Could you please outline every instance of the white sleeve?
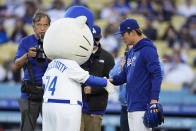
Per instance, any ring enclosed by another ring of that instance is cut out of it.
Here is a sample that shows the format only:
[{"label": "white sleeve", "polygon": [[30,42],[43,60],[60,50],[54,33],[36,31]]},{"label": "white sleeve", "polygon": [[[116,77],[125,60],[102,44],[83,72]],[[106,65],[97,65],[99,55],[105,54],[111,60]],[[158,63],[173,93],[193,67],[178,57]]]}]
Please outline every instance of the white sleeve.
[{"label": "white sleeve", "polygon": [[75,63],[71,65],[72,66],[67,69],[67,74],[69,78],[80,83],[85,83],[86,81],[90,76],[88,71],[86,71],[79,66],[79,64]]}]

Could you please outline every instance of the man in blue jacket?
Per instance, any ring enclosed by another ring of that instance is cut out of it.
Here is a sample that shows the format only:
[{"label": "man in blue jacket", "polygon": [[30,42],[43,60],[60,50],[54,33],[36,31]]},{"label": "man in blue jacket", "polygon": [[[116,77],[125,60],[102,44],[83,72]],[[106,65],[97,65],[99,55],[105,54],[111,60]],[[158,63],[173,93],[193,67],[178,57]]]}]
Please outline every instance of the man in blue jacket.
[{"label": "man in blue jacket", "polygon": [[109,81],[116,85],[120,85],[127,82],[126,93],[127,91],[127,107],[128,115],[129,127],[131,131],[150,131],[153,129],[147,127],[143,124],[143,120],[144,114],[148,104],[158,103],[159,96],[162,79],[161,69],[159,59],[156,48],[152,41],[144,37],[143,33],[135,19],[126,19],[120,23],[120,31],[115,34],[121,34],[123,40],[126,45],[134,45],[128,52],[126,61],[122,71],[119,75],[114,75]]},{"label": "man in blue jacket", "polygon": [[36,11],[35,15],[34,13],[32,24],[33,23],[34,34],[30,35],[26,37],[22,38],[19,44],[15,58],[15,64],[17,69],[19,69],[23,68],[24,72],[24,76],[22,84],[21,93],[21,97],[18,101],[21,114],[21,130],[19,131],[34,131],[36,124],[37,119],[42,110],[42,99],[43,95],[42,84],[42,77],[44,74],[47,68],[49,63],[48,59],[43,57],[42,62],[38,60],[38,47],[41,47],[42,41],[41,43],[42,38],[47,30],[50,24],[50,20],[49,16],[45,13],[40,11]]}]

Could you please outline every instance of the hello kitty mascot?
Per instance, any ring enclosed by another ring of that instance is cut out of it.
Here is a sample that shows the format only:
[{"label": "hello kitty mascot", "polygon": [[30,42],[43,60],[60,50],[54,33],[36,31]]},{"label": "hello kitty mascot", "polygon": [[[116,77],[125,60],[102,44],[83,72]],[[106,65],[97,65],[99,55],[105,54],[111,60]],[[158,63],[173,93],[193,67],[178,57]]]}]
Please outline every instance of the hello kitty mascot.
[{"label": "hello kitty mascot", "polygon": [[110,93],[114,92],[113,86],[107,79],[93,76],[88,73],[79,66],[88,60],[92,52],[93,48],[93,37],[91,31],[87,22],[88,21],[86,16],[79,16],[73,18],[69,17],[63,18],[56,21],[49,27],[44,37],[43,46],[45,54],[52,60],[48,66],[47,70],[43,77],[43,86],[45,90],[43,98],[43,104],[42,108],[43,120],[42,124],[43,131],[80,131],[81,114],[82,104],[82,99],[81,84],[97,87],[103,87]]}]

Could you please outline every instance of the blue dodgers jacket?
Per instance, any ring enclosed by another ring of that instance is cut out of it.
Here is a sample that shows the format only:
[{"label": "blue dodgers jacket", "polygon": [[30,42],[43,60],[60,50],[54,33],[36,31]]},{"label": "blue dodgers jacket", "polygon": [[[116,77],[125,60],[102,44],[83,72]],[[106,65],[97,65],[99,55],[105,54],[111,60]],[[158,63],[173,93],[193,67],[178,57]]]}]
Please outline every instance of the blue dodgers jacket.
[{"label": "blue dodgers jacket", "polygon": [[127,84],[126,93],[127,91],[127,102],[128,106],[127,110],[130,112],[135,111],[144,111],[146,110],[146,106],[150,103],[151,99],[155,99],[158,100],[159,98],[160,89],[162,80],[161,69],[159,60],[156,48],[151,40],[144,38],[141,40],[132,48],[128,51],[126,62],[121,73],[120,74],[113,77],[113,84],[116,85],[120,85],[126,82]]}]

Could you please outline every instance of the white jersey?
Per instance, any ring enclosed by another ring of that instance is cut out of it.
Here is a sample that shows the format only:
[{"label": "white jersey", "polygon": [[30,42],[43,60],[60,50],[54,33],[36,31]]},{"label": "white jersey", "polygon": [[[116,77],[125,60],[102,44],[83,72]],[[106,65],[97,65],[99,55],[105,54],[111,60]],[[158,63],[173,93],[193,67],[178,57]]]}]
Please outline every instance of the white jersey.
[{"label": "white jersey", "polygon": [[89,73],[81,68],[78,63],[72,60],[64,59],[54,59],[48,66],[48,67],[42,79],[43,79],[43,83],[45,90],[43,98],[46,99],[60,99],[73,100],[77,100],[82,101],[82,94],[81,83],[85,83],[85,82],[89,77],[90,76]]}]

